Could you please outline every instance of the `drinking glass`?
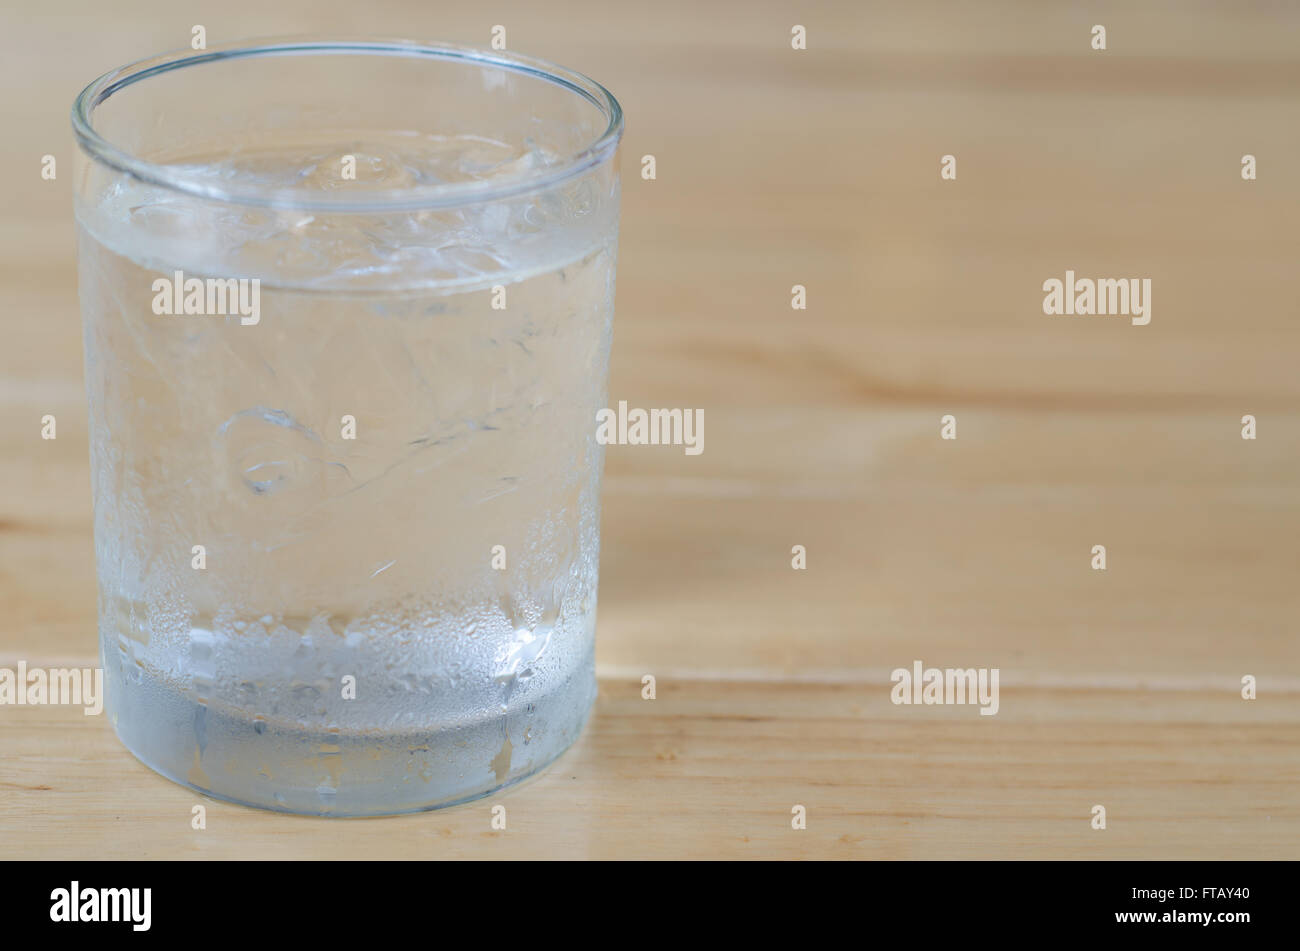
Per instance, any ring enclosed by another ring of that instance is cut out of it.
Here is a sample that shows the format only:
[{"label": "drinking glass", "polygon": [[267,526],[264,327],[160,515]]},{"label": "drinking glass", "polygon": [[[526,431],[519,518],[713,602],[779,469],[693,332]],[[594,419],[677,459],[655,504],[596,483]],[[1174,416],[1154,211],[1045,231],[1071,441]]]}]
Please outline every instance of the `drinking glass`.
[{"label": "drinking glass", "polygon": [[110,718],[122,743],[157,773],[221,799],[301,814],[364,815],[421,810],[475,798],[536,772],[576,740],[596,696],[593,659],[603,447],[595,440],[597,412],[606,402],[618,222],[621,107],[603,87],[577,73],[522,56],[443,45],[303,38],[167,54],[107,73],[80,93],[72,113],[79,151],[75,188],[98,575],[100,649]]}]

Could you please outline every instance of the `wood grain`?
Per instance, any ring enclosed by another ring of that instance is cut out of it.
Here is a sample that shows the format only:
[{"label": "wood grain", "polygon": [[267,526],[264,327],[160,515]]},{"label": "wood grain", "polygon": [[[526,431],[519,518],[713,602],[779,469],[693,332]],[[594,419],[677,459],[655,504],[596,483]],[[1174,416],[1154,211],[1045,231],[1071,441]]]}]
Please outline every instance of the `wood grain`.
[{"label": "wood grain", "polygon": [[[1300,715],[1300,699],[1294,696],[1248,705],[1229,692],[1005,689],[999,715],[981,718],[973,707],[900,707],[889,703],[887,683],[856,684],[682,681],[664,677],[656,701],[641,700],[639,680],[604,679],[593,723],[574,747],[540,776],[495,796],[449,810],[385,819],[333,820],[281,816],[208,800],[154,775],[116,743],[105,720],[61,708],[23,708],[8,720],[0,826],[19,835],[16,843],[7,835],[6,854],[49,857],[202,858],[555,858],[1060,858],[1294,857],[1300,810],[1292,791],[1300,778],[1293,747],[1278,738]],[[1095,832],[1089,824],[1094,803],[1107,806],[1107,830]],[[791,829],[792,806],[807,808],[807,829]],[[506,830],[490,828],[494,805],[506,806]],[[206,806],[206,829],[191,829],[191,809]]]},{"label": "wood grain", "polygon": [[[491,10],[390,0],[368,3],[88,4],[0,11],[0,80],[11,95],[0,159],[0,305],[0,663],[90,663],[95,654],[95,585],[71,206],[68,107],[81,86],[109,67],[186,43],[192,23],[205,24],[210,40],[321,30],[486,43],[492,24],[507,25],[510,47],[577,67],[606,83],[625,105],[624,203],[611,401],[705,409],[706,452],[611,446],[605,487],[597,713],[581,741],[543,776],[481,803],[403,819],[330,821],[277,816],[208,801],[208,830],[189,829],[193,793],[151,774],[116,742],[107,723],[67,709],[0,707],[0,857],[1199,858],[1300,858],[1300,585],[1300,373],[1295,277],[1300,219],[1300,8],[1279,4],[1093,3],[813,3],[799,6],[811,48],[789,50],[792,11],[777,3],[564,4],[494,3]],[[1152,324],[1043,316],[1041,283],[1072,268],[1082,275],[1152,278]],[[888,672],[919,658],[929,665],[1001,669],[1001,711],[891,705]],[[508,831],[488,828],[489,803],[508,806]],[[1087,48],[1092,23],[1108,26],[1108,51]],[[939,180],[941,155],[957,155],[958,180]],[[1259,180],[1241,181],[1242,154],[1258,156]],[[643,673],[659,678],[658,700],[639,699]],[[642,154],[657,155],[658,180],[639,179]],[[1089,569],[1092,545],[1108,546],[1108,570]],[[808,286],[808,311],[789,308],[794,283]],[[939,440],[942,415],[957,416],[959,439]],[[58,416],[58,440],[39,439],[44,413]],[[56,182],[38,177],[45,153],[60,161]],[[1259,700],[1239,698],[1244,674],[1258,677]],[[1259,439],[1240,439],[1242,415],[1258,417]],[[808,829],[789,828],[793,804],[808,806]],[[808,547],[808,570],[790,570],[794,544]],[[1092,805],[1107,806],[1108,829],[1089,828]]]}]

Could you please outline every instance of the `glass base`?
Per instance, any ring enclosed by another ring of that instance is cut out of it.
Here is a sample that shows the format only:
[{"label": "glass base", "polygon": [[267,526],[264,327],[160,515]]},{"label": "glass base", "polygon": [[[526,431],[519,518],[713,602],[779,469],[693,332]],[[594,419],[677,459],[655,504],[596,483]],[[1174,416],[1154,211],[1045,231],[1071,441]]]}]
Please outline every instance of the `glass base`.
[{"label": "glass base", "polygon": [[191,694],[150,675],[108,685],[108,711],[119,739],[139,760],[163,776],[213,798],[286,813],[344,817],[378,816],[431,810],[480,798],[527,778],[555,760],[579,736],[596,696],[594,658],[590,656],[554,689],[488,718],[415,732],[355,732],[311,730],[197,702]]}]

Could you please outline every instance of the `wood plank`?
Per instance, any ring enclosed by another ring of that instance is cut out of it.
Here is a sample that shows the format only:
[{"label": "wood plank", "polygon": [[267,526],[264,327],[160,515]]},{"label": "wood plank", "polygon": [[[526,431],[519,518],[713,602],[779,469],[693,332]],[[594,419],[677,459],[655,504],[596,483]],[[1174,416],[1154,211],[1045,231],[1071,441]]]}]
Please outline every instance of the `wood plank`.
[{"label": "wood plank", "polygon": [[[496,796],[447,810],[387,819],[332,820],[281,816],[208,800],[151,773],[115,742],[105,721],[67,708],[13,708],[0,723],[0,828],[22,833],[0,837],[0,856],[221,859],[261,856],[278,858],[833,858],[1293,858],[1300,833],[1300,805],[1292,792],[1300,774],[1291,741],[1300,718],[1300,694],[1266,694],[1250,703],[1226,693],[1004,687],[998,716],[980,717],[974,708],[894,706],[885,681],[862,685],[681,681],[663,678],[654,701],[640,700],[640,680],[603,680],[595,718],[576,745],[542,775]],[[808,809],[807,829],[791,829],[791,808],[798,803]],[[1107,829],[1091,829],[1091,809],[1098,803],[1107,808]],[[491,807],[506,806],[507,830],[491,830]],[[207,829],[190,829],[193,805],[206,806]]]}]

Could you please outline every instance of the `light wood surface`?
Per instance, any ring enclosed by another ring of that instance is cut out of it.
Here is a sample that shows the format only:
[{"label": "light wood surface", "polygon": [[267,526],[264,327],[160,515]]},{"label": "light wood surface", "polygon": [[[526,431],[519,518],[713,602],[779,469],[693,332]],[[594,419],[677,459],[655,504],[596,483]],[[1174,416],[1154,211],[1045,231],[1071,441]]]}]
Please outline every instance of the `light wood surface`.
[{"label": "light wood surface", "polygon": [[[211,801],[155,775],[118,745],[106,721],[64,708],[25,708],[8,719],[0,815],[8,855],[18,846],[46,857],[247,858],[769,858],[1185,858],[1206,856],[1294,858],[1297,829],[1295,746],[1279,740],[1300,714],[1300,700],[1293,696],[1254,706],[1194,690],[1005,689],[999,715],[980,718],[971,707],[895,707],[877,684],[667,681],[654,702],[640,699],[640,682],[606,677],[592,724],[573,748],[540,777],[476,803],[414,816],[366,819],[284,817]],[[207,829],[191,830],[191,809],[200,802],[207,808]],[[1090,828],[1090,808],[1107,805],[1107,830]],[[807,809],[807,829],[791,830],[791,808]],[[492,807],[506,808],[506,830],[492,829]]]},{"label": "light wood surface", "polygon": [[[809,857],[1300,858],[1300,497],[1300,327],[1294,277],[1300,252],[1300,9],[1285,4],[1041,3],[728,3],[427,5],[412,3],[77,3],[0,11],[7,131],[0,148],[0,294],[0,665],[91,663],[95,653],[95,584],[70,189],[73,147],[66,111],[81,86],[111,66],[184,44],[198,22],[210,40],[323,30],[486,44],[493,24],[506,25],[510,48],[572,65],[609,85],[628,111],[611,401],[705,409],[706,451],[612,446],[607,460],[598,642],[602,697],[583,739],[545,774],[495,798],[418,817],[338,821],[288,818],[208,801],[208,829],[190,830],[195,794],[155,776],[122,749],[105,721],[63,708],[0,708],[0,857]],[[1087,276],[1152,278],[1152,323],[1043,316],[1041,283],[1069,268]],[[891,705],[888,672],[918,659],[931,666],[1000,668],[1001,710]],[[808,26],[809,50],[790,50],[791,24]],[[941,155],[957,156],[958,180],[940,181]],[[508,830],[490,830],[489,807],[507,806]],[[1108,50],[1088,48],[1093,23],[1107,26]],[[657,181],[639,179],[642,154],[657,156]],[[57,156],[59,179],[41,181],[40,157]],[[658,677],[658,699],[640,700],[641,675]],[[808,310],[790,310],[794,283],[808,286]],[[58,416],[58,439],[39,439],[43,414]],[[958,440],[939,439],[942,415],[957,416]],[[1258,440],[1240,439],[1242,415],[1258,417]],[[1257,156],[1259,180],[1241,180],[1244,153]],[[1094,544],[1107,545],[1107,571],[1089,568]],[[792,805],[808,807],[807,830],[790,829]],[[1258,677],[1258,700],[1238,696],[1245,674]],[[794,544],[807,546],[808,570],[790,569]],[[1093,805],[1106,805],[1108,829],[1089,827]]]}]

